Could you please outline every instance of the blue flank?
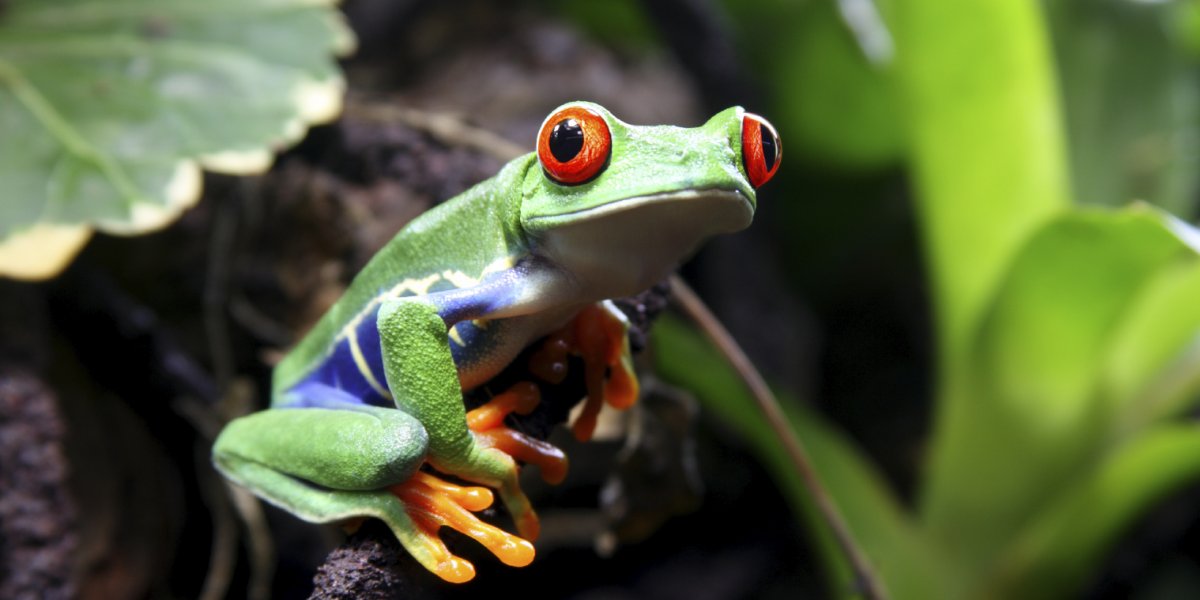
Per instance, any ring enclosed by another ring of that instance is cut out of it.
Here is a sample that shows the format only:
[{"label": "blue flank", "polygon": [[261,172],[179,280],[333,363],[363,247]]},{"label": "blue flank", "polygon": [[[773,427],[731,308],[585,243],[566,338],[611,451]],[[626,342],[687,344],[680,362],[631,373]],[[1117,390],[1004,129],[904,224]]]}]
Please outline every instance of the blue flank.
[{"label": "blue flank", "polygon": [[[379,332],[375,313],[363,319],[357,328],[357,337],[360,350],[376,381],[385,389],[389,388],[383,363]],[[348,357],[352,366],[357,371],[352,357]],[[386,403],[391,404],[391,399],[385,399]]]},{"label": "blue flank", "polygon": [[[349,402],[390,408],[395,406],[392,399],[380,395],[363,374],[353,356],[349,337],[344,337],[337,342],[333,352],[309,375],[295,384],[287,393],[289,400],[285,405],[293,408],[314,407],[330,408]],[[449,343],[452,357],[460,371],[476,366],[494,344],[490,331],[478,328],[471,321],[462,321],[455,326],[463,345],[451,339]],[[373,314],[361,320],[356,329],[360,351],[376,380],[384,389],[388,389],[376,316]],[[487,327],[497,330],[503,328],[504,323],[494,322]]]},{"label": "blue flank", "polygon": [[[520,285],[514,285],[535,266],[533,262],[524,261],[515,268],[490,275],[479,285],[469,288],[456,288],[451,281],[443,278],[430,286],[427,296],[446,322],[457,322],[454,329],[461,344],[451,334],[449,343],[453,359],[460,373],[468,372],[485,365],[508,326],[504,320],[490,321],[485,328],[477,327],[470,319],[472,315],[489,314],[515,303]],[[350,336],[337,339],[332,352],[309,374],[285,392],[286,400],[281,405],[291,407],[327,407],[348,402],[394,408],[394,401],[381,393],[361,371],[352,351]],[[382,357],[376,310],[362,316],[355,329],[359,350],[364,361],[378,386],[390,392]],[[379,290],[380,297],[387,295],[387,290]]]},{"label": "blue flank", "polygon": [[[318,398],[315,404],[311,404],[307,395],[302,389],[312,389],[313,385],[333,388],[346,394],[342,398],[348,397],[356,402],[384,407],[394,407],[392,400],[382,396],[377,392],[359,369],[351,352],[349,338],[344,338],[338,342],[333,353],[316,369],[308,376],[296,384],[289,392],[289,396],[295,396],[304,400],[288,404],[292,406],[319,406],[323,404]],[[377,331],[374,335],[374,361],[371,371],[383,371]],[[380,384],[386,388],[386,379],[379,379]]]}]

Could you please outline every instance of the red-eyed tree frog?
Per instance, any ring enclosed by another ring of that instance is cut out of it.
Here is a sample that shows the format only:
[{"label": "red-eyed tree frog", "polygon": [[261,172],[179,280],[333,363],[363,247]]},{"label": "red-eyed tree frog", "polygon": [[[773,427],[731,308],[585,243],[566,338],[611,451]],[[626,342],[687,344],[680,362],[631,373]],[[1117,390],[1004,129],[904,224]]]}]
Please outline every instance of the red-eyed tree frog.
[{"label": "red-eyed tree frog", "polygon": [[[532,562],[539,521],[518,482],[518,461],[537,464],[548,481],[562,480],[567,465],[559,449],[503,426],[506,414],[531,410],[538,400],[534,384],[520,384],[467,413],[461,394],[491,379],[531,343],[545,344],[530,366],[531,376],[562,380],[569,351],[584,355],[589,400],[573,427],[578,438],[589,438],[602,402],[621,408],[633,404],[637,393],[625,334],[628,321],[606,299],[634,294],[664,278],[707,237],[748,227],[756,209],[756,188],[774,176],[782,156],[779,136],[766,120],[734,106],[695,128],[629,125],[593,103],[575,102],[557,108],[541,125],[536,151],[511,161],[496,175],[413,220],[368,263],[341,298],[274,370],[271,408],[230,422],[215,441],[214,464],[226,477],[305,520],[324,523],[371,516],[383,520],[418,562],[447,581],[462,582],[474,577],[473,564],[450,553],[437,534],[442,525],[453,527],[483,544],[504,563],[520,567]],[[492,491],[494,487],[515,521],[520,537],[480,521],[472,513],[491,505]],[[439,478],[443,473],[487,487],[459,486]]]}]

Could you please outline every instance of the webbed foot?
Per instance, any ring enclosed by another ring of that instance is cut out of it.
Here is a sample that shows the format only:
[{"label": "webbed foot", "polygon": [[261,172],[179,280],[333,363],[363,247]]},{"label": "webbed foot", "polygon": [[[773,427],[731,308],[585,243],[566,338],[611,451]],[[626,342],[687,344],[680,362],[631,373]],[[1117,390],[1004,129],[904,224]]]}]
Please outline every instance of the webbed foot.
[{"label": "webbed foot", "polygon": [[483,405],[467,413],[467,424],[473,435],[476,447],[472,452],[473,458],[455,468],[450,464],[448,471],[473,481],[485,482],[496,487],[517,526],[517,530],[527,539],[535,541],[541,531],[537,516],[520,486],[517,460],[538,466],[544,480],[551,484],[560,483],[565,476],[568,464],[565,454],[556,446],[507,427],[503,422],[509,413],[529,414],[541,400],[537,385],[527,382],[516,384]]},{"label": "webbed foot", "polygon": [[[480,520],[472,513],[485,509],[493,503],[492,491],[482,487],[461,486],[447,482],[429,473],[417,472],[406,482],[389,487],[389,491],[399,499],[415,528],[401,539],[419,561],[444,580],[455,583],[470,581],[475,575],[474,566],[467,560],[451,553],[439,536],[437,531],[443,526],[447,526],[477,541],[505,564],[516,567],[526,566],[532,562],[535,552],[532,543]],[[413,551],[414,546],[419,547],[419,551]]]},{"label": "webbed foot", "polygon": [[550,484],[559,484],[565,477],[568,466],[567,456],[558,447],[505,426],[502,422],[509,413],[530,414],[540,401],[540,394],[536,384],[523,382],[514,385],[485,404],[467,413],[467,423],[479,443],[486,448],[494,448],[504,452],[517,460],[538,466],[544,481]]}]

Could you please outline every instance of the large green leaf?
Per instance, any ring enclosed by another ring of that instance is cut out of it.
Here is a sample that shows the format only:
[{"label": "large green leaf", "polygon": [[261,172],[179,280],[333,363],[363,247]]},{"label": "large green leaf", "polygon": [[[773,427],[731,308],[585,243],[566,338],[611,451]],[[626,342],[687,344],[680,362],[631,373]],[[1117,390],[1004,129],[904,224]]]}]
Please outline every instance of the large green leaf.
[{"label": "large green leaf", "polygon": [[[1145,206],[1121,212],[1081,211],[1065,215],[1046,225],[1023,247],[985,316],[966,360],[964,385],[969,402],[960,411],[953,430],[944,432],[942,473],[953,486],[943,490],[939,525],[946,528],[943,535],[974,568],[985,568],[1009,537],[1080,475],[1092,469],[1117,430],[1110,407],[1111,394],[1101,387],[1111,357],[1124,355],[1113,345],[1135,342],[1157,360],[1132,363],[1117,379],[1124,394],[1161,372],[1197,333],[1198,314],[1194,308],[1131,328],[1124,321],[1138,311],[1185,303],[1180,293],[1195,289],[1187,280],[1200,265],[1197,254],[1174,220]],[[1164,277],[1178,278],[1171,286]]]},{"label": "large green leaf", "polygon": [[267,168],[273,151],[298,139],[309,124],[334,117],[340,111],[343,83],[333,55],[351,50],[353,38],[328,0],[12,0],[0,19],[0,129],[6,137],[0,145],[0,177],[5,183],[0,206],[0,274],[41,278],[55,273],[95,229],[127,235],[163,226],[196,200],[200,191],[199,166],[226,173],[251,173]]},{"label": "large green leaf", "polygon": [[1033,0],[979,0],[968,2],[910,0],[894,4],[898,81],[909,127],[912,170],[938,325],[939,393],[928,483],[923,493],[922,510],[938,536],[953,536],[958,520],[951,517],[960,484],[954,477],[960,472],[952,441],[963,413],[977,402],[963,377],[965,353],[980,315],[1021,242],[1051,215],[1066,208],[1069,197],[1067,170],[1057,96],[1039,3]]},{"label": "large green leaf", "polygon": [[[1164,268],[1149,281],[1124,316],[1114,332],[1100,371],[1099,390],[1103,397],[1103,408],[1111,417],[1112,437],[1123,437],[1161,420],[1177,416],[1196,401],[1200,364],[1200,260],[1192,260],[1182,264]],[[1200,240],[1192,239],[1192,247],[1200,250]]]},{"label": "large green leaf", "polygon": [[912,143],[911,160],[939,319],[942,357],[950,361],[960,354],[980,311],[1019,244],[1047,216],[1065,207],[1069,197],[1057,94],[1050,68],[1049,52],[1037,2],[1030,0],[981,0],[973,2],[946,2],[938,0],[911,0],[895,6],[900,90],[906,105]]},{"label": "large green leaf", "polygon": [[[956,459],[942,463],[949,482],[940,522],[915,523],[861,456],[829,426],[791,401],[785,403],[791,424],[805,442],[821,477],[861,545],[896,598],[961,597],[1057,597],[1076,588],[1113,539],[1150,501],[1200,475],[1200,436],[1195,427],[1164,421],[1197,401],[1200,378],[1200,232],[1150,206],[1141,205],[1120,212],[1096,209],[1067,212],[1043,225],[1021,247],[984,313],[962,366],[969,400],[943,441]],[[667,318],[655,331],[657,367],[665,377],[697,391],[706,408],[742,434],[779,479],[795,505],[820,533],[824,526],[807,501],[807,492],[740,382],[702,338]],[[826,537],[820,545],[835,583],[844,583],[848,575],[837,547]]]}]

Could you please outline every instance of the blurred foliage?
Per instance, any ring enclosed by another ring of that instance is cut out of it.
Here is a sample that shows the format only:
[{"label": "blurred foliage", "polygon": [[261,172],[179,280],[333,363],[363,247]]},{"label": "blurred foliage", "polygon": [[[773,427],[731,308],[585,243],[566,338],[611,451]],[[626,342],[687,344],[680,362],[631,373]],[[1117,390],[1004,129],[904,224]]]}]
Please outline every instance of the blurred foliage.
[{"label": "blurred foliage", "polygon": [[0,207],[0,275],[44,277],[56,274],[88,238],[93,228],[112,233],[133,234],[167,225],[199,197],[199,167],[236,174],[262,171],[270,165],[272,152],[300,138],[309,124],[333,118],[340,110],[343,81],[333,55],[350,51],[354,38],[329,3],[304,0],[190,0],[165,3],[151,0],[13,0],[0,15],[0,121],[6,142],[0,145],[0,178],[6,183]]},{"label": "blurred foliage", "polygon": [[[903,123],[897,102],[893,69],[886,55],[873,63],[863,51],[871,45],[855,37],[838,8],[845,2],[764,0],[760,2],[725,1],[746,54],[743,58],[772,96],[771,119],[787,139],[789,156],[803,157],[806,161],[843,169],[876,169],[893,165],[902,158],[904,140]],[[890,14],[891,0],[876,0],[875,5],[886,14]]]},{"label": "blurred foliage", "polygon": [[637,0],[607,0],[603,3],[592,0],[559,0],[552,2],[542,2],[548,8],[552,8],[571,20],[583,30],[593,37],[617,48],[638,51],[644,51],[655,46],[657,42],[656,34],[644,13]]},{"label": "blurred foliage", "polygon": [[[798,141],[806,160],[870,170],[895,158],[907,165],[933,302],[938,358],[934,425],[912,508],[903,506],[862,453],[830,424],[790,402],[791,423],[806,441],[821,476],[895,598],[1053,598],[1080,592],[1123,529],[1166,493],[1200,477],[1200,425],[1185,417],[1200,395],[1200,233],[1169,212],[1191,218],[1196,202],[1196,55],[1200,44],[1200,3],[1066,0],[910,0],[883,5],[897,46],[894,63],[872,66],[830,3],[729,3],[729,12],[750,29],[742,33],[768,85],[773,113],[789,145]],[[707,407],[740,432],[773,469],[796,505],[815,525],[835,592],[849,593],[849,574],[761,418],[747,410],[750,400],[727,367],[685,326],[670,321],[655,329],[658,367],[667,378],[698,390]]]},{"label": "blurred foliage", "polygon": [[1135,199],[1152,202],[1177,214],[1190,215],[1195,200],[1197,170],[1193,164],[1200,155],[1200,92],[1194,57],[1180,47],[1196,36],[1167,36],[1172,23],[1188,18],[1180,12],[1182,3],[1157,3],[1105,0],[1053,0],[1046,3],[1047,15],[1053,34],[1071,150],[1073,185],[1079,202],[1117,207]]}]

